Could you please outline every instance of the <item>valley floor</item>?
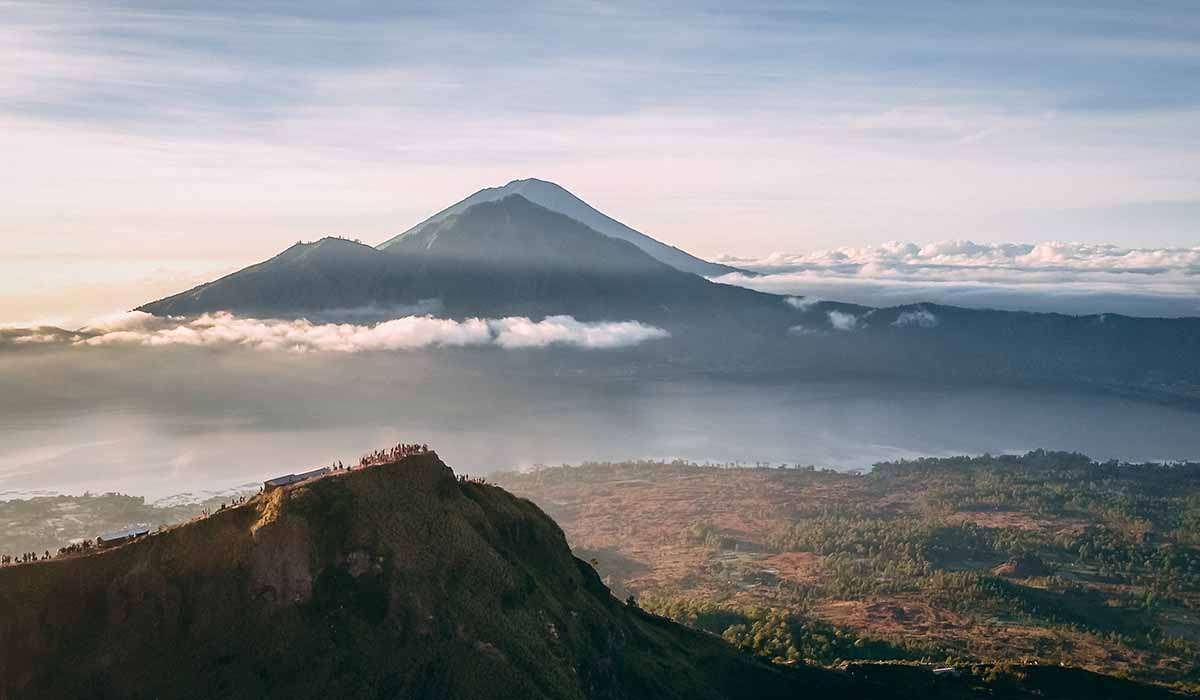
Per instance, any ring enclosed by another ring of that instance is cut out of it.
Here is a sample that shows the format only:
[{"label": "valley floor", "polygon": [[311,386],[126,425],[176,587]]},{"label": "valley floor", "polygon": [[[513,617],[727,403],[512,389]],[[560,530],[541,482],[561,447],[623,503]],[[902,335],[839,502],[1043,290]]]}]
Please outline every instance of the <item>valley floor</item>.
[{"label": "valley floor", "polygon": [[1200,683],[1200,465],[1177,466],[1097,464],[1076,454],[1036,452],[1023,457],[929,460],[884,465],[867,475],[797,468],[732,469],[683,463],[604,463],[498,476],[501,485],[538,503],[563,527],[578,556],[590,559],[618,595],[634,595],[643,607],[721,636],[742,647],[781,662],[812,661],[829,665],[855,660],[922,660],[926,662],[1064,665],[1197,691]]}]

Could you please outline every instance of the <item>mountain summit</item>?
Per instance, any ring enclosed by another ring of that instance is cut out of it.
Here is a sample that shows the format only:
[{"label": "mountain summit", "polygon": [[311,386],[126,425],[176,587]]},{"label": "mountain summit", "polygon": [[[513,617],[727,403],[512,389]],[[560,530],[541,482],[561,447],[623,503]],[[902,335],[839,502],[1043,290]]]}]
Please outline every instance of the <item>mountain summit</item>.
[{"label": "mountain summit", "polygon": [[448,218],[460,213],[477,204],[499,200],[514,195],[518,195],[545,208],[565,215],[606,236],[631,243],[655,259],[682,271],[709,277],[740,271],[735,268],[703,260],[675,247],[664,244],[604,214],[556,183],[531,178],[511,181],[504,186],[483,189],[432,216],[401,234],[377,246],[382,250],[390,250],[400,246],[406,238],[418,235]]}]

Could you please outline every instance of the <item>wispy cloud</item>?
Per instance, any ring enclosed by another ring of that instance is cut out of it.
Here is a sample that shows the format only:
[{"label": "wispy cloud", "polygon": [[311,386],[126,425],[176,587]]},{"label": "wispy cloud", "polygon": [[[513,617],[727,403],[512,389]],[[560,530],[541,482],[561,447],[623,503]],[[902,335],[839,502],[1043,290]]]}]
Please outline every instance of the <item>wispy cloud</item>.
[{"label": "wispy cloud", "polygon": [[49,329],[7,329],[0,338],[18,344],[57,344],[79,346],[112,346],[246,348],[263,351],[356,353],[370,351],[394,351],[438,347],[493,347],[516,349],[562,346],[586,349],[610,349],[628,347],[670,335],[664,330],[635,321],[583,323],[570,316],[553,316],[537,321],[522,317],[456,320],[423,316],[408,316],[371,325],[316,323],[306,320],[290,320],[243,318],[226,313],[206,314],[194,320],[163,318],[140,312],[131,312],[98,319],[76,331]]}]

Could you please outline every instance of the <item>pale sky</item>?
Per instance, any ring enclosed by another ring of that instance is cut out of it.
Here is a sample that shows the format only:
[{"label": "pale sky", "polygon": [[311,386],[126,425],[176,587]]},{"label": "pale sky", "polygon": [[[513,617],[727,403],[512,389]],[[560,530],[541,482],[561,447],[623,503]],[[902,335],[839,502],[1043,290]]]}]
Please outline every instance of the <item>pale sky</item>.
[{"label": "pale sky", "polygon": [[132,306],[274,254],[294,241],[335,233],[377,243],[476,190],[526,176],[553,180],[638,230],[701,255],[755,257],[904,241],[972,240],[984,243],[1070,241],[1143,249],[1200,247],[1200,6],[1193,2],[825,2],[650,4],[626,3],[438,3],[435,8],[395,9],[396,2],[0,2],[0,321],[65,320]]}]

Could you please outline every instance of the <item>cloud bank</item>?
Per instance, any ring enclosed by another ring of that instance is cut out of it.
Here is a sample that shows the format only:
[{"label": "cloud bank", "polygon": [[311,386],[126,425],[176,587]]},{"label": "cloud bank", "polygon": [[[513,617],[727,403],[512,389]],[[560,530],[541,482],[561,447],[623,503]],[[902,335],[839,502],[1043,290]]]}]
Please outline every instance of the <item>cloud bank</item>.
[{"label": "cloud bank", "polygon": [[522,317],[456,320],[422,316],[408,316],[371,325],[316,323],[305,319],[295,320],[240,318],[228,313],[205,314],[193,320],[162,318],[140,312],[133,312],[98,319],[74,332],[50,328],[6,329],[0,337],[16,344],[60,344],[78,346],[133,346],[156,347],[179,346],[224,348],[241,347],[262,351],[329,352],[397,351],[436,347],[496,347],[510,349],[562,346],[586,349],[610,349],[628,347],[670,335],[665,330],[635,321],[585,323],[570,316],[553,316],[537,321]]},{"label": "cloud bank", "polygon": [[[801,254],[775,254],[762,258],[721,257],[720,261],[757,272],[762,276],[726,275],[717,280],[769,292],[835,299],[877,306],[889,306],[926,301],[965,306],[1088,314],[1109,312],[1143,316],[1200,316],[1200,248],[1123,248],[1118,246],[1059,242],[982,244],[969,241],[947,241],[927,245],[899,242],[860,248],[845,248]],[[925,325],[916,317],[906,320],[906,324]]]}]

